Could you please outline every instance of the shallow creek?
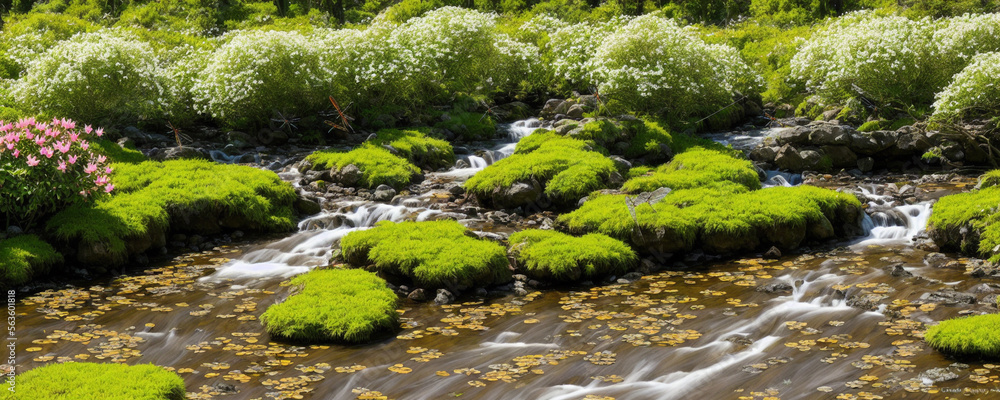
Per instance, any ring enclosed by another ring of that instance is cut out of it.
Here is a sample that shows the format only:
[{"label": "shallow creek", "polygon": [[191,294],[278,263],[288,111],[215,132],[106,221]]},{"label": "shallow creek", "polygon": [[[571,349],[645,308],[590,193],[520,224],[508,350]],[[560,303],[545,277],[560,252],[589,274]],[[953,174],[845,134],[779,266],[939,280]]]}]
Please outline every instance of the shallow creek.
[{"label": "shallow creek", "polygon": [[[257,319],[268,306],[288,296],[285,278],[327,263],[340,236],[383,220],[422,220],[454,216],[437,211],[426,192],[396,204],[344,203],[300,224],[300,232],[280,240],[248,244],[189,256],[130,275],[22,296],[18,303],[18,367],[24,370],[52,362],[85,361],[152,363],[174,369],[185,379],[190,398],[275,399],[429,399],[448,398],[503,399],[852,398],[957,397],[962,390],[982,399],[1000,395],[1000,365],[955,362],[929,349],[921,340],[925,324],[966,313],[993,311],[991,303],[951,306],[932,301],[934,293],[954,289],[983,301],[986,295],[972,290],[983,282],[966,274],[964,258],[944,269],[924,262],[926,253],[908,245],[931,211],[923,204],[897,207],[904,218],[869,218],[869,237],[775,260],[749,258],[715,261],[688,266],[671,262],[636,281],[617,280],[591,287],[561,287],[491,299],[464,296],[459,303],[441,306],[400,299],[403,329],[365,346],[305,345],[272,342]],[[883,298],[874,312],[848,306],[848,298]],[[457,180],[476,171],[448,172]]]}]

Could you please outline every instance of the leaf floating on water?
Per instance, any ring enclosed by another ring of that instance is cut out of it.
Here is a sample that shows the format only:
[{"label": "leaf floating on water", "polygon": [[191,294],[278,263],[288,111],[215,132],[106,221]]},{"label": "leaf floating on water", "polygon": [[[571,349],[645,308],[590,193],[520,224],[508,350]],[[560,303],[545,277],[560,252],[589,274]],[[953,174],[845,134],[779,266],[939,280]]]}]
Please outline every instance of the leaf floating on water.
[{"label": "leaf floating on water", "polygon": [[447,377],[451,375],[446,371],[438,371],[435,373],[437,376],[446,377]]},{"label": "leaf floating on water", "polygon": [[402,364],[395,364],[392,366],[388,367],[388,370],[396,373],[403,374],[407,374],[411,372],[412,372],[412,368],[406,367]]}]

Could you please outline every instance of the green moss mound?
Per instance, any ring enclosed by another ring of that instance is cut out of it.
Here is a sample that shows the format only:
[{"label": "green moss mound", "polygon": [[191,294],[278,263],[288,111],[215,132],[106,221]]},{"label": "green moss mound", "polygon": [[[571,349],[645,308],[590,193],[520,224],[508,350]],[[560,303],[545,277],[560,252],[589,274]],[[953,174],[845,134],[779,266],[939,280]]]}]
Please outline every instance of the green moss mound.
[{"label": "green moss mound", "polygon": [[385,129],[377,132],[376,138],[370,142],[380,146],[388,145],[397,150],[399,154],[418,166],[432,170],[453,165],[456,162],[452,145],[444,140],[429,137],[423,132],[419,130],[407,130]]},{"label": "green moss mound", "polygon": [[143,154],[132,145],[124,147],[115,142],[108,140],[98,140],[91,143],[91,147],[96,153],[105,155],[113,163],[139,163],[149,160]]},{"label": "green moss mound", "polygon": [[382,184],[399,188],[409,183],[413,176],[421,171],[406,159],[394,155],[386,149],[371,143],[366,143],[348,152],[333,150],[321,150],[310,155],[305,159],[311,163],[314,170],[327,169],[340,169],[348,165],[353,164],[358,167],[362,175],[358,185],[370,188],[374,188]]},{"label": "green moss mound", "polygon": [[261,316],[261,321],[272,336],[298,341],[313,342],[338,342],[359,343],[368,341],[379,333],[393,330],[398,326],[399,316],[396,310],[397,296],[387,287],[386,282],[373,273],[361,270],[327,269],[313,271],[293,278],[290,283],[300,289],[283,302],[270,306]]},{"label": "green moss mound", "polygon": [[614,162],[600,153],[592,150],[588,142],[560,136],[552,131],[539,131],[519,141],[514,154],[491,165],[475,175],[465,183],[465,188],[476,196],[481,202],[494,204],[503,207],[515,207],[524,204],[515,204],[509,199],[493,196],[517,182],[536,180],[545,187],[544,192],[554,202],[566,204],[574,202],[592,191],[608,187],[612,173],[617,172]]},{"label": "green moss mound", "polygon": [[954,356],[993,359],[1000,357],[1000,314],[989,314],[946,320],[935,326],[929,327],[925,334],[925,339],[929,345],[937,350]]},{"label": "green moss mound", "polygon": [[341,240],[342,253],[352,265],[361,267],[371,265],[379,272],[409,279],[420,287],[430,288],[480,287],[511,280],[511,274],[504,248],[498,244],[468,236],[466,228],[456,221],[435,221],[394,223],[389,221],[382,222],[368,230],[351,232]]},{"label": "green moss mound", "polygon": [[735,158],[722,152],[699,147],[695,147],[683,153],[676,156],[672,161],[657,168],[651,175],[635,177],[625,182],[622,189],[629,192],[653,191],[661,187],[666,187],[676,190],[688,189],[723,181],[733,182],[751,189],[760,189],[759,177],[752,163],[748,160]]},{"label": "green moss mound", "polygon": [[971,192],[951,195],[941,198],[933,207],[934,211],[929,220],[929,234],[942,249],[956,250],[986,258],[994,262],[1000,262],[1000,215],[997,211],[1000,206],[1000,186],[989,186],[997,180],[997,170],[984,175],[981,179],[983,189]]},{"label": "green moss mound", "polygon": [[638,258],[634,251],[625,243],[602,234],[589,234],[577,237],[550,230],[532,230],[520,231],[510,236],[509,240],[517,265],[529,276],[536,279],[566,282],[624,273],[636,265]]},{"label": "green moss mound", "polygon": [[714,253],[728,253],[743,250],[752,250],[762,245],[774,245],[785,249],[796,248],[805,238],[821,240],[846,235],[852,225],[856,226],[861,212],[860,203],[855,197],[825,189],[807,186],[770,188],[752,191],[737,183],[725,181],[706,186],[673,191],[660,202],[638,204],[635,208],[636,218],[632,219],[626,201],[626,195],[594,195],[577,210],[560,216],[557,221],[561,228],[572,233],[601,233],[630,242],[638,248],[667,253],[690,250],[697,246]]},{"label": "green moss mound", "polygon": [[997,186],[1000,182],[1000,170],[994,170],[986,173],[979,177],[977,185],[977,189],[985,189],[990,187]]},{"label": "green moss mound", "polygon": [[0,241],[0,287],[8,287],[23,284],[52,266],[63,262],[63,258],[52,246],[33,235],[23,235]]},{"label": "green moss mound", "polygon": [[17,377],[16,393],[6,390],[2,391],[0,398],[5,399],[34,400],[70,400],[91,399],[114,400],[181,400],[185,398],[184,380],[175,373],[166,370],[161,367],[150,364],[132,366],[117,364],[93,363],[73,363],[47,364],[28,371]]},{"label": "green moss mound", "polygon": [[[137,164],[113,163],[112,182],[116,188],[112,195],[93,203],[73,206],[57,214],[46,223],[47,230],[57,238],[72,242],[81,241],[81,248],[101,247],[122,263],[128,254],[146,251],[169,230],[206,234],[217,233],[223,228],[257,231],[286,231],[294,227],[293,203],[296,198],[295,190],[272,172],[242,166],[218,164],[201,160],[177,160],[164,162],[145,162]],[[88,263],[85,259],[88,252],[83,252],[82,262]]]}]

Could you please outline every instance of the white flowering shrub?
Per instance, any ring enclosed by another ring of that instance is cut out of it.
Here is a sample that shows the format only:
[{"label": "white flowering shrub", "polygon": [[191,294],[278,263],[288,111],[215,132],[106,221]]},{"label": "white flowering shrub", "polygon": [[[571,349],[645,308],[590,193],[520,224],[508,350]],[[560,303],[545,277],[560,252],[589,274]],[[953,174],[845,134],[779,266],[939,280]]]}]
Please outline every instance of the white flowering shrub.
[{"label": "white flowering shrub", "polygon": [[303,113],[323,107],[327,94],[323,87],[329,76],[327,68],[321,63],[320,49],[311,43],[306,36],[296,32],[268,31],[235,31],[223,38],[224,42],[209,58],[190,91],[198,111],[211,116],[227,126],[243,126],[254,123],[265,122],[277,111],[288,113]]},{"label": "white flowering shrub", "polygon": [[619,28],[629,21],[624,18],[618,18],[602,23],[581,23],[564,26],[549,34],[549,42],[545,49],[546,62],[559,87],[561,82],[570,87],[585,87],[594,86],[590,74],[591,66],[587,64],[594,56],[597,50],[606,39]]},{"label": "white flowering shrub", "polygon": [[120,118],[135,119],[154,118],[158,116],[165,91],[159,79],[159,68],[156,56],[149,45],[120,30],[103,30],[98,32],[79,34],[57,44],[31,61],[19,80],[11,87],[11,94],[20,108],[27,111],[62,115],[86,122],[98,122],[108,119],[114,120]]},{"label": "white flowering shrub", "polygon": [[953,81],[937,95],[937,99],[933,106],[935,110],[932,119],[943,120],[966,116],[995,115],[1000,109],[1000,56],[998,52],[979,54],[973,59],[972,63],[954,77]]},{"label": "white flowering shrub", "polygon": [[943,61],[944,74],[950,76],[960,71],[971,62],[972,58],[981,53],[1000,51],[1000,12],[990,14],[970,14],[941,20],[933,36],[933,42],[937,45],[938,58]]},{"label": "white flowering shrub", "polygon": [[408,67],[400,58],[398,47],[392,45],[389,39],[395,25],[379,19],[363,30],[343,29],[316,29],[310,39],[320,50],[321,63],[329,70],[329,78],[327,82],[327,91],[341,103],[357,102],[367,106],[385,104],[403,104],[410,98],[412,81]]},{"label": "white flowering shrub", "polygon": [[630,110],[648,112],[673,117],[705,116],[732,102],[736,91],[758,90],[761,78],[752,72],[735,50],[721,45],[708,45],[692,31],[680,27],[673,20],[653,15],[646,15],[634,19],[605,38],[585,66],[602,93]]},{"label": "white flowering shrub", "polygon": [[196,119],[199,112],[193,91],[201,73],[206,67],[213,53],[210,49],[196,47],[188,45],[174,47],[160,54],[164,65],[159,71],[167,94],[161,105],[164,117],[176,125],[188,123]]}]

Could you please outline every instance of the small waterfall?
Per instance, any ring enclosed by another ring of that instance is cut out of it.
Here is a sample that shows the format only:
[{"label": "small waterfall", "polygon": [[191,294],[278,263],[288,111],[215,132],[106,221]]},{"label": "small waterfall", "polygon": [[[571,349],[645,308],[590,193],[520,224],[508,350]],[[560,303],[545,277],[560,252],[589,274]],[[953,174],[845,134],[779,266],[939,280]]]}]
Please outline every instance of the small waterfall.
[{"label": "small waterfall", "polygon": [[470,166],[470,168],[479,169],[485,168],[489,164],[485,158],[473,155],[467,157],[466,160]]},{"label": "small waterfall", "polygon": [[787,187],[798,186],[803,183],[802,175],[773,170],[771,171],[766,171],[767,177],[763,183],[762,181],[762,187],[766,188],[771,187]]},{"label": "small waterfall", "polygon": [[507,141],[502,142],[493,148],[481,151],[478,155],[465,156],[464,161],[470,166],[462,168],[455,168],[450,171],[438,174],[443,177],[460,178],[466,179],[490,165],[513,154],[519,141],[533,133],[534,131],[542,126],[542,122],[535,118],[522,120],[503,126],[507,133]]},{"label": "small waterfall", "polygon": [[925,229],[932,211],[930,202],[923,202],[919,204],[898,206],[888,210],[875,212],[864,217],[863,226],[868,233],[861,243],[866,244],[907,243],[915,236]]}]

